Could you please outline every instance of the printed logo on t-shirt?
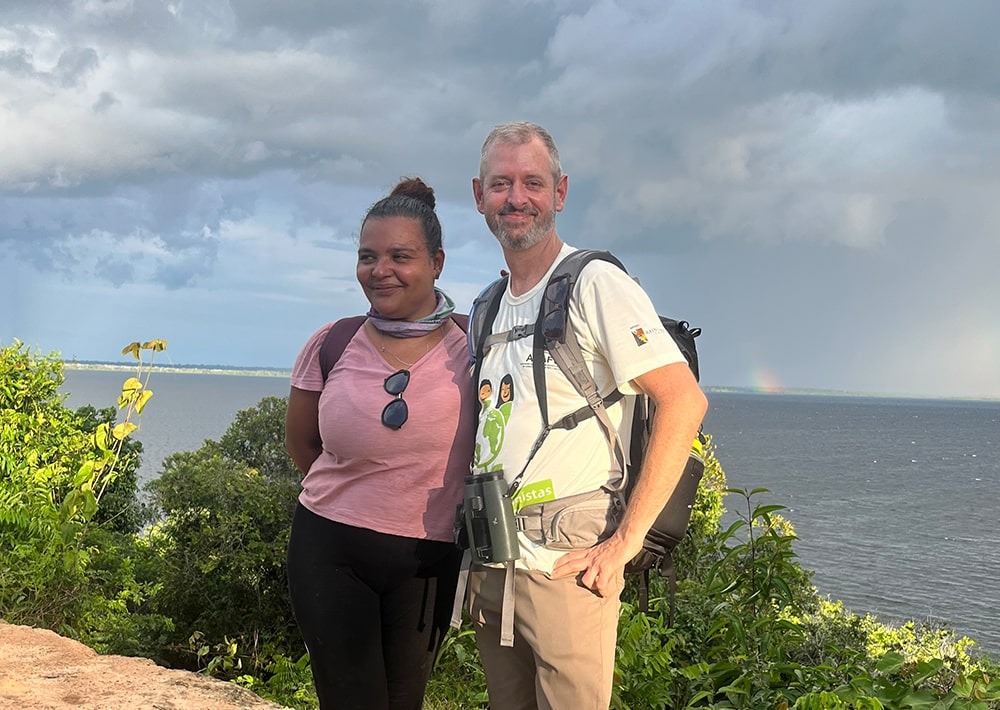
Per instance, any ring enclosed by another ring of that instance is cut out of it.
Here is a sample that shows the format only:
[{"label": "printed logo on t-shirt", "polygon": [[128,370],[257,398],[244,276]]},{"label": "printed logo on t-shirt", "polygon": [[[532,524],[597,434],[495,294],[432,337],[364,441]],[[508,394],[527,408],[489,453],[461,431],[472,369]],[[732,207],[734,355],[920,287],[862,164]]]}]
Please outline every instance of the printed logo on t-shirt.
[{"label": "printed logo on t-shirt", "polygon": [[[557,370],[559,367],[548,351],[543,352],[543,363],[546,370]],[[525,369],[531,369],[533,366],[533,353],[529,353],[526,358],[521,364],[521,367]]]},{"label": "printed logo on t-shirt", "polygon": [[488,379],[484,378],[479,384],[480,416],[474,453],[473,466],[483,471],[499,470],[499,466],[496,462],[502,450],[507,425],[513,405],[514,393],[513,377],[506,373],[500,380],[498,389],[494,392],[494,384]]},{"label": "printed logo on t-shirt", "polygon": [[515,512],[528,505],[546,502],[555,500],[554,486],[551,479],[546,479],[528,484],[518,490],[512,500],[512,506]]},{"label": "printed logo on t-shirt", "polygon": [[631,333],[636,342],[637,346],[645,345],[648,341],[648,337],[643,327],[637,325],[631,328]]}]

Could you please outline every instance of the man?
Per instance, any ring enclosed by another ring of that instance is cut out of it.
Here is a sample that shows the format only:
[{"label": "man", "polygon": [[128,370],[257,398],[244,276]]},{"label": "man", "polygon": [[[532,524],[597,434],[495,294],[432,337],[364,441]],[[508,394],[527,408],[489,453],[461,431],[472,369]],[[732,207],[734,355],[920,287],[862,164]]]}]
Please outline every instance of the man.
[{"label": "man", "polygon": [[[495,710],[530,708],[609,708],[617,627],[625,564],[640,551],[645,535],[679,479],[706,408],[706,399],[669,334],[662,328],[650,299],[629,276],[612,264],[596,260],[585,267],[570,301],[569,316],[601,393],[617,388],[627,395],[645,392],[656,404],[656,413],[642,473],[617,529],[608,537],[596,537],[580,549],[550,549],[518,534],[520,552],[513,578],[513,646],[500,645],[506,569],[475,565],[470,576],[470,611],[486,673],[491,706]],[[572,250],[556,233],[555,217],[564,207],[568,186],[553,139],[542,127],[527,123],[497,125],[483,144],[479,176],[472,181],[477,207],[501,246],[511,276],[491,332],[499,334],[536,321],[550,271]],[[480,424],[476,473],[502,470],[507,483],[517,482],[514,509],[542,501],[553,502],[614,484],[607,438],[595,416],[569,430],[553,429],[533,456],[529,453],[543,426],[532,374],[532,338],[514,339],[490,348],[482,362],[480,377],[497,383],[507,378],[514,394],[502,437],[485,438]],[[546,388],[550,422],[581,407],[583,401],[554,362],[546,362]],[[628,396],[607,411],[628,449],[628,422],[622,422]]]}]

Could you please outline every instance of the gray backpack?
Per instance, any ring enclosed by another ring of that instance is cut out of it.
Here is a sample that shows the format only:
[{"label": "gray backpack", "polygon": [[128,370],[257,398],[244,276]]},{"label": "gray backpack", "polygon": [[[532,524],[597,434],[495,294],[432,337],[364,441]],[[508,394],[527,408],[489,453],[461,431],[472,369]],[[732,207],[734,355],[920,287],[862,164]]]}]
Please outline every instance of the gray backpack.
[{"label": "gray backpack", "polygon": [[[509,279],[505,275],[487,286],[475,300],[469,319],[468,337],[475,382],[479,381],[480,366],[487,350],[499,342],[531,337],[533,346],[533,375],[543,426],[529,453],[529,462],[552,429],[569,429],[591,417],[597,417],[606,436],[613,465],[623,473],[620,483],[609,490],[625,507],[638,478],[649,437],[653,411],[652,403],[647,396],[635,397],[629,455],[626,459],[621,441],[605,410],[624,396],[616,389],[606,395],[599,392],[592,375],[586,366],[569,314],[569,302],[580,274],[587,264],[596,259],[610,262],[627,272],[620,261],[607,251],[579,250],[570,254],[557,265],[546,285],[541,308],[534,325],[517,327],[508,333],[492,334],[491,330]],[[639,606],[644,612],[648,607],[649,570],[655,570],[668,582],[670,590],[670,617],[672,622],[675,578],[671,553],[686,535],[697,490],[705,467],[701,453],[704,440],[700,432],[679,483],[645,537],[643,549],[626,567],[626,572],[639,574]],[[588,404],[550,423],[546,393],[544,361],[546,351]],[[699,371],[695,339],[701,332],[701,328],[691,328],[688,323],[660,316],[661,323],[677,344],[697,380]],[[520,485],[523,468],[506,493],[512,497]]]}]

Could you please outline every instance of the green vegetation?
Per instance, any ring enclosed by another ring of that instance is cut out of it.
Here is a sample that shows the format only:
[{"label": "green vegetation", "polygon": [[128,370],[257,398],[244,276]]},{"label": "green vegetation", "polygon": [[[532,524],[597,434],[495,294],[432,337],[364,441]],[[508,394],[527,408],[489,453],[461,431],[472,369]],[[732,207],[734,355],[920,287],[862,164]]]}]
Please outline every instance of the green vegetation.
[{"label": "green vegetation", "polygon": [[[145,656],[174,667],[196,670],[238,683],[292,708],[316,707],[307,659],[293,622],[284,579],[284,553],[299,478],[283,452],[284,399],[268,398],[240,413],[222,439],[167,458],[157,481],[150,485],[148,507],[139,504],[135,473],[142,447],[128,438],[135,418],[149,399],[148,368],[139,355],[163,349],[160,340],[126,348],[138,361],[136,377],[127,378],[117,409],[65,409],[61,394],[62,364],[57,357],[30,354],[18,342],[0,351],[0,619],[52,629],[106,652]],[[638,613],[627,590],[620,628],[614,708],[646,708],[969,709],[1000,708],[1000,664],[946,629],[911,622],[894,629],[818,596],[794,554],[795,533],[778,506],[766,504],[766,490],[731,490],[710,445],[705,476],[692,519],[691,535],[677,552],[676,622],[667,625],[669,603],[659,580],[654,580],[650,613]],[[486,708],[485,683],[469,625],[448,637],[429,687],[427,708]],[[735,523],[722,530],[724,502],[738,515]]]},{"label": "green vegetation", "polygon": [[[255,426],[261,416],[284,422],[284,399],[266,398],[254,409],[242,411],[221,442],[208,441],[197,451],[174,454],[165,460],[160,477],[149,485],[153,504],[161,521],[150,529],[145,537],[157,560],[159,586],[148,602],[151,610],[173,620],[174,629],[167,643],[167,661],[179,667],[196,667],[195,660],[212,660],[219,649],[232,656],[230,671],[243,670],[255,677],[265,675],[264,669],[282,653],[303,654],[285,587],[284,562],[291,521],[299,489],[297,474],[293,474],[286,457],[273,456],[283,437],[269,437],[276,432]],[[262,436],[260,448],[246,438],[256,432]],[[275,451],[266,451],[268,441],[275,441]]]},{"label": "green vegetation", "polygon": [[[142,447],[126,439],[136,426],[129,420],[142,411],[152,394],[139,379],[144,373],[139,360],[136,376],[126,380],[118,404],[124,420],[114,424],[115,410],[86,407],[74,412],[64,407],[57,389],[62,382],[62,363],[55,359],[34,357],[18,342],[0,349],[0,540],[0,617],[12,623],[32,624],[91,641],[115,628],[128,601],[146,594],[134,577],[129,553],[141,522],[142,508],[136,501],[136,471]],[[125,350],[138,358],[140,350],[155,352],[163,348],[160,340],[141,345],[134,343]]]}]

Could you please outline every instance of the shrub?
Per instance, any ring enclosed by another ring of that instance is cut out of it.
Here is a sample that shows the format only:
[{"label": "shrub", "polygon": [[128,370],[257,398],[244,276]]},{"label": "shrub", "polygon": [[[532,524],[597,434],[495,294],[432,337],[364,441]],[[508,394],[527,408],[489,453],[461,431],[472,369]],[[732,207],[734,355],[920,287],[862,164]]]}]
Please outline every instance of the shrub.
[{"label": "shrub", "polygon": [[[115,466],[116,474],[108,483],[100,499],[100,504],[92,521],[105,529],[130,535],[136,535],[149,520],[149,511],[139,498],[138,475],[143,450],[142,443],[135,439],[130,438],[123,440]],[[77,409],[72,416],[81,430],[95,436],[102,426],[113,426],[117,418],[116,408],[110,407],[98,409],[89,404]]]},{"label": "shrub", "polygon": [[[133,532],[138,522],[134,499],[139,447],[126,441],[134,426],[127,417],[141,408],[151,395],[141,384],[123,393],[118,405],[127,412],[125,422],[114,423],[114,409],[83,408],[74,413],[65,407],[59,389],[64,380],[62,363],[55,355],[43,356],[30,353],[20,342],[0,349],[0,538],[0,616],[11,622],[42,627],[84,640],[103,626],[115,625],[128,614],[128,601],[142,594],[129,563]],[[135,350],[156,348],[160,340],[141,346],[135,342]]]},{"label": "shrub", "polygon": [[287,398],[270,396],[261,399],[255,406],[238,411],[231,425],[219,440],[219,448],[223,455],[254,469],[269,480],[299,482],[302,476],[284,449],[285,415],[287,408]]},{"label": "shrub", "polygon": [[263,471],[240,457],[247,457],[258,464],[269,459],[255,456],[267,446],[233,446],[233,442],[265,442],[278,435],[274,426],[257,427],[263,421],[284,419],[284,408],[270,398],[257,407],[241,412],[223,438],[229,446],[209,440],[198,451],[173,454],[165,460],[160,477],[148,484],[152,504],[162,519],[148,531],[147,540],[159,559],[159,587],[150,602],[150,610],[171,619],[176,627],[164,655],[171,664],[196,670],[219,656],[225,657],[234,643],[233,663],[213,665],[214,675],[231,679],[241,674],[263,675],[278,655],[298,659],[303,648],[292,615],[285,575],[285,552],[299,489],[298,480],[287,476],[282,465]]},{"label": "shrub", "polygon": [[[291,707],[316,707],[308,665],[292,616],[284,574],[285,551],[299,480],[283,451],[284,399],[271,397],[240,413],[221,440],[167,458],[160,478],[149,487],[159,522],[136,536],[144,514],[135,496],[134,472],[141,449],[127,441],[128,428],[114,422],[114,410],[86,407],[72,413],[61,404],[62,363],[56,358],[32,355],[19,343],[0,349],[0,537],[0,618],[66,632],[102,651],[137,654],[230,679]],[[767,490],[727,490],[724,472],[710,444],[688,538],[675,552],[678,579],[675,622],[668,624],[669,599],[661,579],[653,578],[649,614],[638,611],[627,591],[620,621],[613,707],[618,708],[797,708],[801,710],[854,710],[938,708],[977,710],[1000,708],[1000,666],[994,658],[975,654],[975,643],[944,628],[907,622],[893,628],[870,616],[858,616],[819,596],[794,554],[795,530],[781,516],[782,507],[762,501]],[[427,708],[486,708],[489,700],[471,628],[449,632],[428,688]],[[118,409],[140,409],[150,394],[136,377],[127,380]],[[734,501],[735,523],[721,530],[724,494]],[[134,354],[160,341],[125,348]]]}]

